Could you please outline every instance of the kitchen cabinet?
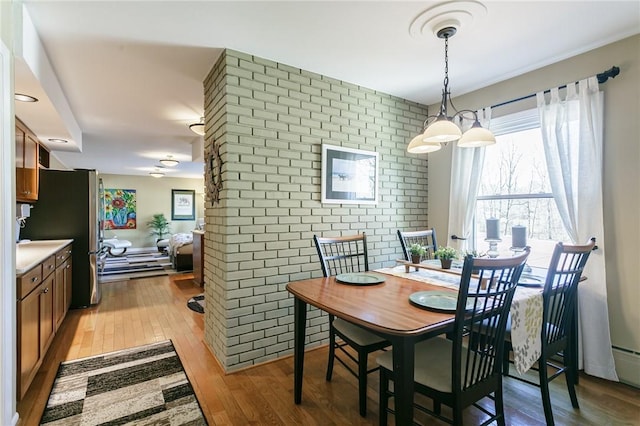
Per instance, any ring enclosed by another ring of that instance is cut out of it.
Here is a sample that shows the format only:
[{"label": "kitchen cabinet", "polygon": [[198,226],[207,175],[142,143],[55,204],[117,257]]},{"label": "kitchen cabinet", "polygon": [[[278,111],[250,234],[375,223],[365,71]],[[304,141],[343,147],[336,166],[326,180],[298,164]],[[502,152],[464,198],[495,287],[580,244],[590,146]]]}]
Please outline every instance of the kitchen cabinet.
[{"label": "kitchen cabinet", "polygon": [[19,398],[23,396],[41,364],[45,353],[53,339],[55,328],[53,313],[53,288],[55,277],[55,256],[52,255],[23,275],[17,278],[17,293],[20,298],[17,304],[17,324],[18,334],[17,338],[18,350],[17,357],[19,374],[17,391]]},{"label": "kitchen cabinet", "polygon": [[36,137],[20,120],[16,119],[15,137],[16,189],[16,200],[19,202],[33,202],[38,200],[38,178],[39,177],[38,168],[40,153],[39,151],[40,147]]},{"label": "kitchen cabinet", "polygon": [[53,314],[56,330],[59,328],[67,313],[71,302],[72,278],[71,244],[56,253],[56,263],[54,289],[53,295],[54,301],[54,310]]},{"label": "kitchen cabinet", "polygon": [[69,308],[71,299],[72,273],[71,259],[72,245],[68,244],[47,257],[35,266],[17,277],[17,367],[18,371],[17,384],[17,390],[18,400],[23,397],[34,378]]}]

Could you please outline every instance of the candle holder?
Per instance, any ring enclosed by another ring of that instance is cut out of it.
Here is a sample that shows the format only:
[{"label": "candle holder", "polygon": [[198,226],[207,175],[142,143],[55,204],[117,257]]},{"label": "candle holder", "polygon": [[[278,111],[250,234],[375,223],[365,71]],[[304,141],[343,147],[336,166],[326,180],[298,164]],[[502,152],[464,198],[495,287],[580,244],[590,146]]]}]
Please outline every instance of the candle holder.
[{"label": "candle holder", "polygon": [[510,251],[512,251],[514,255],[515,256],[519,254],[520,253],[524,252],[526,247],[510,247]]},{"label": "candle holder", "polygon": [[499,245],[497,244],[503,240],[499,239],[485,239],[489,244],[489,249],[487,252],[487,256],[490,258],[494,258],[498,257],[499,253],[497,246]]},{"label": "candle holder", "polygon": [[[516,256],[520,253],[524,252],[526,248],[527,247],[510,247],[510,249],[513,253],[514,256]],[[527,272],[528,273],[532,272],[532,269],[526,262],[525,265],[523,269],[523,272]]]}]

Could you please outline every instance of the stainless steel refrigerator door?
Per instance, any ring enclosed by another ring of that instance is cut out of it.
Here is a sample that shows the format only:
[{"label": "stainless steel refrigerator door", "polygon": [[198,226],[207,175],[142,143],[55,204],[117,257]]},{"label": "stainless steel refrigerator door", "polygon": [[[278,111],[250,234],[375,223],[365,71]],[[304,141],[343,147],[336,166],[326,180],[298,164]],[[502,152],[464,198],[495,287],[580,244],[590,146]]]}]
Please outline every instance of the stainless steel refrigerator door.
[{"label": "stainless steel refrigerator door", "polygon": [[100,302],[101,298],[101,290],[98,278],[98,257],[101,251],[100,243],[99,214],[98,216],[99,206],[99,190],[98,185],[99,181],[97,172],[93,171],[89,173],[89,195],[88,200],[89,204],[88,208],[89,216],[89,247],[91,251],[89,252],[90,272],[90,302],[92,305]]}]

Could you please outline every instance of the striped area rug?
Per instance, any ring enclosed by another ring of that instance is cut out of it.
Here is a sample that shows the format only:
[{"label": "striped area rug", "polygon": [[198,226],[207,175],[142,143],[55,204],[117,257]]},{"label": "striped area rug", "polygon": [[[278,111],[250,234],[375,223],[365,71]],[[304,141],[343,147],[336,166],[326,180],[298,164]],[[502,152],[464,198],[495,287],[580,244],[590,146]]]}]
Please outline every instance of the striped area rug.
[{"label": "striped area rug", "polygon": [[61,363],[41,421],[41,425],[95,425],[102,424],[119,425],[123,424],[208,425],[180,360],[171,341],[157,343],[72,361]]},{"label": "striped area rug", "polygon": [[166,253],[161,253],[154,249],[152,250],[141,250],[129,253],[129,252],[122,256],[108,256],[102,262],[99,269],[99,282],[117,281],[148,276],[166,275],[174,271],[169,257]]}]

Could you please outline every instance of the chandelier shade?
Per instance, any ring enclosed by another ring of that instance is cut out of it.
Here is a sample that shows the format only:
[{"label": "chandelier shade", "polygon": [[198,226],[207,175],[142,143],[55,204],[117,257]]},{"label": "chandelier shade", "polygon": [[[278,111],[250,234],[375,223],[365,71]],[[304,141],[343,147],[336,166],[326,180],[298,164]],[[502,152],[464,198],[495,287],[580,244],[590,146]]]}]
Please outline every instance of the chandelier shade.
[{"label": "chandelier shade", "polygon": [[424,134],[420,134],[412,139],[407,149],[408,152],[411,153],[419,154],[433,152],[437,151],[441,149],[441,143],[425,142],[424,139]]},{"label": "chandelier shade", "polygon": [[449,120],[446,116],[442,115],[427,127],[423,134],[424,140],[425,142],[440,143],[446,143],[458,140],[462,135],[461,129],[456,124]]},{"label": "chandelier shade", "polygon": [[476,120],[471,128],[466,131],[458,141],[457,146],[467,148],[472,148],[486,146],[491,145],[496,143],[496,139],[492,132],[487,129],[483,128],[477,120]]}]

